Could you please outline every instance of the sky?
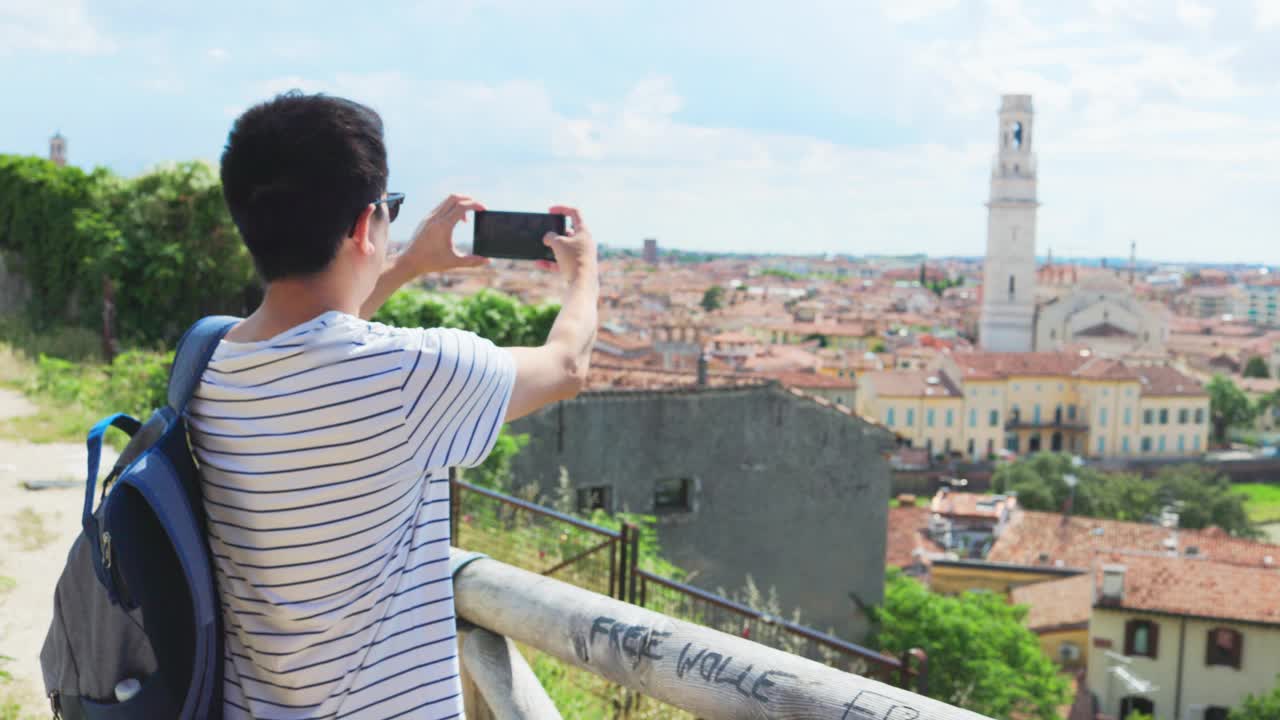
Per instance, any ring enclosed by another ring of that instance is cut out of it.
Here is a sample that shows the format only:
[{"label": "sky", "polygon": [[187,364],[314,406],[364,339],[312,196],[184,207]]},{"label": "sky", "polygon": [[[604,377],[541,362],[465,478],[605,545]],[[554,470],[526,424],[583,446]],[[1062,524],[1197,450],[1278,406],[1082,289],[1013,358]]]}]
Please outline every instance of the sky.
[{"label": "sky", "polygon": [[1280,242],[1280,0],[1102,0],[1034,3],[1015,0],[682,0],[470,0],[362,3],[294,0],[213,3],[58,0],[0,0],[0,152],[44,154],[53,131],[67,136],[71,163],[134,175],[168,160],[202,159],[216,163],[231,123],[248,106],[290,88],[343,95],[373,106],[385,119],[391,169],[390,189],[409,195],[395,234],[402,236],[449,191],[471,194],[493,209],[540,211],[557,202],[579,206],[598,240],[614,247],[638,247],[646,236],[668,247],[738,252],[979,255],[985,251],[988,184],[1002,93],[1033,94],[1039,174],[1038,254],[1126,256],[1132,240],[1143,258],[1179,261],[1276,263]]}]

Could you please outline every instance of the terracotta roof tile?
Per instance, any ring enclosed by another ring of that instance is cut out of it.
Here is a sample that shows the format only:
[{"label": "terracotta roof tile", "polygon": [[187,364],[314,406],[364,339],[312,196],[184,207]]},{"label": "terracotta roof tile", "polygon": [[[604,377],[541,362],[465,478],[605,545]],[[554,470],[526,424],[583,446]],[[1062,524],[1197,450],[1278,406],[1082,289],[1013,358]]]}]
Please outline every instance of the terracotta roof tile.
[{"label": "terracotta roof tile", "polygon": [[1236,565],[1212,561],[1204,558],[1164,557],[1118,553],[1103,556],[1093,576],[1100,587],[1103,564],[1120,564],[1126,567],[1122,599],[1118,606],[1122,608],[1280,625],[1280,605],[1275,601],[1280,595],[1280,570]]},{"label": "terracotta roof tile", "polygon": [[1156,525],[1072,516],[1064,523],[1062,514],[1019,510],[989,551],[985,560],[1025,565],[1057,565],[1088,570],[1096,553],[1114,551],[1171,552],[1167,540],[1174,537],[1173,549],[1182,554],[1194,552],[1198,556],[1218,562],[1257,567],[1268,567],[1266,557],[1272,557],[1272,566],[1280,567],[1280,546],[1233,537],[1218,528],[1173,531]]},{"label": "terracotta roof tile", "polygon": [[1005,353],[989,352],[961,352],[951,356],[963,372],[963,379],[995,379],[1013,376],[1049,376],[1070,375],[1090,358],[1081,354],[1054,352]]},{"label": "terracotta roof tile", "polygon": [[1025,625],[1034,632],[1087,623],[1090,617],[1093,598],[1093,579],[1087,572],[1079,575],[1062,579],[1040,582],[1014,588],[1011,593],[1011,602],[1030,606]]},{"label": "terracotta roof tile", "polygon": [[861,385],[873,387],[876,394],[880,396],[897,397],[959,397],[961,393],[944,373],[938,373],[919,371],[895,371],[865,372],[859,379]]},{"label": "terracotta roof tile", "polygon": [[925,507],[908,506],[889,508],[887,528],[886,559],[886,566],[905,568],[913,566],[918,558],[921,563],[928,565],[932,555],[941,554],[946,551],[943,547],[926,536],[925,532],[927,528],[930,511]]},{"label": "terracotta roof tile", "polygon": [[1203,396],[1208,395],[1198,381],[1182,373],[1174,368],[1166,366],[1152,366],[1134,368],[1142,385],[1141,393],[1145,396]]},{"label": "terracotta roof tile", "polygon": [[999,518],[1003,507],[1011,509],[1016,508],[1016,497],[952,491],[947,488],[942,488],[933,497],[930,505],[931,511],[949,517],[977,518],[994,520]]}]

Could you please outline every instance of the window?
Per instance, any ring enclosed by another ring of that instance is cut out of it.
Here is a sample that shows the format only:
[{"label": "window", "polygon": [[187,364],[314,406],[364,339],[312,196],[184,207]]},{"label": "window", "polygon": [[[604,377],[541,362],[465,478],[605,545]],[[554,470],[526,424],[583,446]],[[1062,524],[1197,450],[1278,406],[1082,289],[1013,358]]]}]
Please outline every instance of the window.
[{"label": "window", "polygon": [[1015,298],[1015,279],[1013,275],[1010,275],[1008,281],[1008,291],[1009,299],[1012,300]]},{"label": "window", "polygon": [[1169,420],[1169,411],[1167,408],[1159,409],[1159,425],[1167,425]]},{"label": "window", "polygon": [[1130,453],[1130,441],[1128,436],[1126,436],[1121,439],[1122,452],[1126,454]]},{"label": "window", "polygon": [[945,415],[945,426],[949,428],[953,426],[954,415],[954,411],[951,409],[947,409]]},{"label": "window", "polygon": [[908,408],[906,411],[906,425],[909,427],[914,427],[914,419],[915,417],[913,408]]},{"label": "window", "polygon": [[1158,450],[1162,453],[1166,451],[1166,436],[1159,436],[1158,441]]},{"label": "window", "polygon": [[1215,628],[1208,631],[1206,649],[1206,666],[1220,665],[1240,669],[1241,664],[1243,637],[1241,633],[1233,629],[1227,628]]},{"label": "window", "polygon": [[1125,623],[1125,656],[1141,656],[1156,659],[1158,649],[1158,624],[1149,620],[1130,620]]},{"label": "window", "polygon": [[1120,708],[1120,716],[1119,720],[1126,720],[1131,713],[1142,713],[1147,716],[1154,717],[1154,702],[1148,698],[1137,696],[1129,696],[1121,699]]},{"label": "window", "polygon": [[1188,408],[1183,408],[1178,410],[1178,424],[1184,425],[1188,423],[1189,419],[1190,412]]},{"label": "window", "polygon": [[997,427],[999,423],[999,410],[989,410],[989,427]]},{"label": "window", "polygon": [[654,513],[687,512],[691,510],[691,489],[692,481],[688,478],[663,478],[656,483],[654,494]]},{"label": "window", "polygon": [[1185,451],[1185,436],[1180,434],[1177,438],[1177,449],[1180,453]]},{"label": "window", "polygon": [[1201,439],[1199,435],[1195,435],[1193,438],[1193,452],[1199,452],[1201,448]]},{"label": "window", "polygon": [[1042,387],[1039,383],[1034,386],[1035,392],[1037,392],[1038,393],[1042,391]]},{"label": "window", "polygon": [[886,410],[886,425],[889,427],[893,427],[895,423],[895,409],[891,407]]},{"label": "window", "polygon": [[1194,415],[1194,422],[1198,425],[1203,424],[1204,420],[1204,408],[1196,408]]},{"label": "window", "polygon": [[1132,421],[1132,408],[1125,406],[1123,414],[1123,422],[1125,426],[1131,425]]},{"label": "window", "polygon": [[1126,392],[1125,393],[1126,397],[1132,397],[1134,392],[1133,387],[1128,387],[1130,388],[1126,388]]},{"label": "window", "polygon": [[1140,444],[1141,452],[1146,453],[1151,452],[1152,448],[1152,439],[1149,437],[1143,437]]},{"label": "window", "polygon": [[1106,427],[1107,423],[1108,413],[1108,409],[1105,407],[1100,408],[1099,415],[1099,425],[1102,427]]},{"label": "window", "polygon": [[578,512],[588,514],[597,509],[611,511],[611,488],[607,486],[590,486],[576,488],[576,503]]},{"label": "window", "polygon": [[1147,409],[1143,411],[1143,424],[1149,425],[1153,424],[1154,420],[1154,411],[1151,409]]},{"label": "window", "polygon": [[1228,720],[1229,714],[1229,709],[1224,707],[1216,706],[1210,706],[1205,709],[1203,717],[1204,720]]},{"label": "window", "polygon": [[976,446],[974,438],[970,438],[967,443],[967,454],[972,458],[976,459]]},{"label": "window", "polygon": [[1104,387],[1101,392],[1102,396],[1106,397],[1109,396],[1109,388]]},{"label": "window", "polygon": [[1041,420],[1041,411],[1040,405],[1037,404],[1033,406],[1033,423],[1039,424]]},{"label": "window", "polygon": [[1076,419],[1076,405],[1072,404],[1067,406],[1067,414],[1068,420],[1073,421]]},{"label": "window", "polygon": [[969,427],[973,428],[977,426],[977,409],[970,409],[969,414]]},{"label": "window", "polygon": [[935,410],[931,408],[926,410],[926,423],[928,427],[934,427],[935,423]]},{"label": "window", "polygon": [[1097,440],[1097,451],[1099,455],[1103,455],[1105,452],[1105,438],[1099,437]]}]

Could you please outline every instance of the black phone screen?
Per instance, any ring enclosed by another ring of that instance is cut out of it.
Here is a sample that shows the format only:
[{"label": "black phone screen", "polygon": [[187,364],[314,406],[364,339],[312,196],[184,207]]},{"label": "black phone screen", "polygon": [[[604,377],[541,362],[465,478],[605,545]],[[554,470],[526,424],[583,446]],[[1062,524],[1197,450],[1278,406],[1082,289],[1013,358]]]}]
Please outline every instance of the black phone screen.
[{"label": "black phone screen", "polygon": [[554,253],[542,241],[548,232],[564,235],[567,229],[566,216],[557,214],[490,211],[477,211],[474,216],[473,253],[480,256],[495,258],[540,260],[554,260]]}]

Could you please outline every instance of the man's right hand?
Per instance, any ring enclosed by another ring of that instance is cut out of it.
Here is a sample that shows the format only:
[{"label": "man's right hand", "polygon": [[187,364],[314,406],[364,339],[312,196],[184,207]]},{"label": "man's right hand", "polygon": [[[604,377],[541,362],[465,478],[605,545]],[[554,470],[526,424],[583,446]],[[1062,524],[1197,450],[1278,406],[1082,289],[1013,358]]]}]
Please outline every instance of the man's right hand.
[{"label": "man's right hand", "polygon": [[564,235],[549,233],[544,237],[544,243],[552,249],[561,272],[571,286],[583,281],[598,283],[597,247],[590,231],[582,219],[580,212],[576,208],[565,206],[554,206],[549,209],[550,213],[567,215],[572,220],[572,228]]},{"label": "man's right hand", "polygon": [[558,315],[544,344],[540,347],[510,349],[517,366],[516,379],[506,419],[511,420],[524,416],[548,404],[573,397],[585,387],[598,320],[599,283],[596,244],[577,209],[565,206],[553,206],[549,212],[567,215],[572,221],[572,228],[564,235],[548,234],[543,241],[552,249],[561,272],[568,283]]}]

